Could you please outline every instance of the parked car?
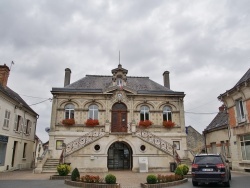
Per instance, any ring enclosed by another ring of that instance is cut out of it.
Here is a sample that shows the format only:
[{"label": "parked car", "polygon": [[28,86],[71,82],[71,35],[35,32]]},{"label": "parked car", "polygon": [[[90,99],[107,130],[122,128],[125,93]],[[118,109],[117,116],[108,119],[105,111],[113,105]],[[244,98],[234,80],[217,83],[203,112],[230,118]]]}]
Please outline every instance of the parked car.
[{"label": "parked car", "polygon": [[204,184],[213,183],[221,183],[225,185],[226,187],[230,187],[231,174],[229,166],[229,161],[225,159],[224,155],[218,154],[200,154],[195,156],[192,165],[192,182],[193,186],[198,186],[198,183],[206,183]]}]

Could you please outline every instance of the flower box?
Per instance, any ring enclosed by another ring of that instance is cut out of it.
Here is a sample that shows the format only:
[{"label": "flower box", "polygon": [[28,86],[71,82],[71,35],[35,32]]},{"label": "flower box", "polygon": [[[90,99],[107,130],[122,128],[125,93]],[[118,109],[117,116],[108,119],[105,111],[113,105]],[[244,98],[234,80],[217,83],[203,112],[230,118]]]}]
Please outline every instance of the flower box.
[{"label": "flower box", "polygon": [[175,123],[171,121],[163,121],[163,126],[167,128],[173,128],[175,125]]},{"label": "flower box", "polygon": [[65,179],[65,182],[63,182],[67,185],[73,186],[75,187],[79,187],[94,188],[119,188],[121,187],[120,184],[117,183],[115,184],[98,183],[90,183],[75,181],[73,181]]},{"label": "flower box", "polygon": [[139,124],[139,126],[147,128],[148,127],[152,125],[153,123],[149,120],[143,120],[145,121],[140,121]]},{"label": "flower box", "polygon": [[145,183],[141,183],[141,187],[144,188],[163,188],[173,186],[179,185],[185,183],[189,181],[187,180],[189,179],[185,178],[184,179],[171,182],[162,183],[150,184]]},{"label": "flower box", "polygon": [[75,124],[75,122],[74,118],[69,118],[71,119],[64,119],[62,122],[63,125],[70,126]]},{"label": "flower box", "polygon": [[93,119],[89,118],[91,119],[87,119],[86,123],[85,121],[86,126],[94,126],[99,125],[99,123],[98,119]]}]

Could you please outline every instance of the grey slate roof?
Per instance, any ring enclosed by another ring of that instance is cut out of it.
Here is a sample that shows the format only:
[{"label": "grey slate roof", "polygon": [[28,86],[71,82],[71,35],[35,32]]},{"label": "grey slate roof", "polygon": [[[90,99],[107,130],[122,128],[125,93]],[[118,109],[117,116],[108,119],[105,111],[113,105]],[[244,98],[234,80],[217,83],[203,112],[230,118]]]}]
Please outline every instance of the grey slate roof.
[{"label": "grey slate roof", "polygon": [[3,87],[0,83],[0,92],[1,92],[15,101],[19,104],[21,103],[24,107],[32,112],[37,115],[38,115],[23,99],[15,92],[8,87],[6,86],[7,87]]},{"label": "grey slate roof", "polygon": [[[63,88],[52,88],[52,92],[55,91],[67,91],[96,92],[98,93],[106,90],[109,88],[113,87],[112,82],[112,76],[91,75],[86,75],[85,77]],[[127,79],[127,83],[126,87],[131,89],[137,92],[137,93],[146,94],[179,94],[184,95],[184,93],[182,92],[176,92],[169,89],[149,79],[149,77],[129,77],[128,75]]]},{"label": "grey slate roof", "polygon": [[244,82],[250,79],[250,67],[248,70],[243,76],[237,83],[235,86],[239,85]]},{"label": "grey slate roof", "polygon": [[248,70],[243,76],[236,84],[234,87],[229,90],[228,90],[219,96],[218,97],[219,99],[223,96],[227,94],[228,92],[233,91],[236,87],[237,89],[237,85],[238,86],[245,82],[249,82],[250,80],[250,67]]},{"label": "grey slate roof", "polygon": [[215,117],[212,121],[206,128],[204,131],[206,132],[207,131],[218,130],[216,129],[226,128],[228,125],[228,112],[227,114],[226,110],[222,111],[220,111]]}]

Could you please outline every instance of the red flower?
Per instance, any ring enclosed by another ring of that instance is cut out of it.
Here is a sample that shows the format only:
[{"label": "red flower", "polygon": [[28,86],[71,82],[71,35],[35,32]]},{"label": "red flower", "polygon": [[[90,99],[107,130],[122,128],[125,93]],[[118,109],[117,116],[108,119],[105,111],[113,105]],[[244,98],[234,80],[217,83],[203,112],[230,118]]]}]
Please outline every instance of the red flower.
[{"label": "red flower", "polygon": [[167,120],[169,121],[163,121],[163,126],[167,128],[173,128],[175,125],[175,123],[171,121]]},{"label": "red flower", "polygon": [[98,119],[93,119],[89,118],[91,119],[87,119],[86,123],[85,121],[86,126],[94,126],[99,125],[99,123]]},{"label": "red flower", "polygon": [[70,126],[75,124],[75,122],[74,118],[70,118],[72,119],[64,119],[62,122],[63,125]]},{"label": "red flower", "polygon": [[145,121],[140,121],[139,124],[139,126],[146,127],[146,128],[150,126],[151,124],[152,126],[152,122],[149,120],[143,120]]}]

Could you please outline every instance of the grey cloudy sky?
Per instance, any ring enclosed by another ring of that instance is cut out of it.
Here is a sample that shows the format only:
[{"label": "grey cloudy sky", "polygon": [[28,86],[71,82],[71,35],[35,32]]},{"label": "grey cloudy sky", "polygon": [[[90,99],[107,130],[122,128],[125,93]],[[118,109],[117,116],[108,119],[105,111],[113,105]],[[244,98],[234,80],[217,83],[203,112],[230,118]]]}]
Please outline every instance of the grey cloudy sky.
[{"label": "grey cloudy sky", "polygon": [[[88,74],[111,75],[111,69],[116,68],[119,62],[119,49],[121,53],[121,63],[128,71],[128,76],[146,76],[163,85],[162,73],[166,70],[170,71],[171,90],[185,92],[185,111],[199,113],[216,113],[221,104],[217,98],[220,94],[233,87],[237,82],[250,67],[250,0],[244,0],[148,0],[83,0],[0,0],[0,64],[6,63],[9,67],[12,60],[16,63],[11,70],[8,85],[11,89],[19,93],[28,104],[34,104],[52,97],[50,92],[52,87],[62,87],[64,82],[64,69],[69,67],[72,71],[72,83]],[[48,140],[48,134],[43,130],[50,125],[51,102],[47,101],[36,105],[31,106],[40,116],[38,120],[37,134],[44,142]],[[191,125],[201,133],[217,114],[197,114],[185,113],[186,126]]]}]

